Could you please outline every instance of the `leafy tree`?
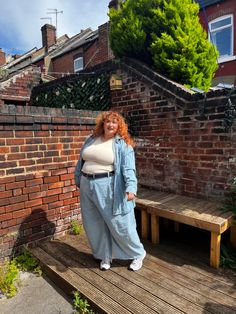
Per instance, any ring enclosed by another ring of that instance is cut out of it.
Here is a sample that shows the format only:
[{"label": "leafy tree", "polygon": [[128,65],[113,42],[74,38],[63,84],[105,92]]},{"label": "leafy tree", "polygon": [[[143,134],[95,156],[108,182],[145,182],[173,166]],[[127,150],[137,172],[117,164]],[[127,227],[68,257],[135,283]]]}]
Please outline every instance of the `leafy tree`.
[{"label": "leafy tree", "polygon": [[217,53],[214,46],[208,41],[206,33],[200,23],[198,15],[199,11],[199,5],[192,0],[126,0],[118,10],[111,9],[109,14],[110,18],[110,41],[112,49],[116,57],[126,56],[138,59],[154,67],[155,70],[171,79],[176,81],[189,87],[196,87],[207,91],[211,85],[212,78],[217,68]]}]

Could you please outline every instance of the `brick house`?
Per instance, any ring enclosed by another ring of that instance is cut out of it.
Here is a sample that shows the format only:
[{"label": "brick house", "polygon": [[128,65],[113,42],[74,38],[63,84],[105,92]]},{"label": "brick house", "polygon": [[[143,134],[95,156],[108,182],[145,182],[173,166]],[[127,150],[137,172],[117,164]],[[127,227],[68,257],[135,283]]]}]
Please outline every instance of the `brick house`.
[{"label": "brick house", "polygon": [[219,52],[219,56],[218,61],[219,67],[217,71],[213,80],[213,85],[217,85],[219,83],[236,85],[236,25],[235,21],[236,13],[236,0],[196,0],[200,6],[200,21],[204,28],[208,33],[209,40],[210,40],[216,45]]},{"label": "brick house", "polygon": [[[66,34],[56,39],[56,29],[53,25],[46,24],[41,28],[42,36],[42,48],[38,49],[34,48],[20,56],[14,56],[7,60],[4,52],[0,49],[0,71],[8,73],[8,76],[0,76],[0,104],[9,103],[14,103],[24,105],[29,101],[32,87],[38,84],[40,80],[39,78],[34,82],[31,80],[30,88],[26,88],[21,78],[24,77],[24,81],[27,81],[23,73],[33,68],[36,73],[40,76],[42,81],[47,81],[64,76],[69,74],[76,73],[83,69],[86,69],[113,58],[113,55],[109,45],[108,35],[109,23],[101,24],[95,32],[89,28],[84,30],[70,38]],[[14,91],[17,77],[18,86],[21,86],[21,96]],[[24,98],[21,97],[24,93]]]}]

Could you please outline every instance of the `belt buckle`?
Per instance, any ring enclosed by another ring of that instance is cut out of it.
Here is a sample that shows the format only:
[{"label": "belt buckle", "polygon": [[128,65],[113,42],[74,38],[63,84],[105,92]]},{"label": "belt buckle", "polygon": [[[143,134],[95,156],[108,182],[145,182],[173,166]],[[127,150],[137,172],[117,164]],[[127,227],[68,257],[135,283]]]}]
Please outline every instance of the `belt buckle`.
[{"label": "belt buckle", "polygon": [[94,179],[96,178],[96,174],[94,172],[92,175],[93,180]]}]

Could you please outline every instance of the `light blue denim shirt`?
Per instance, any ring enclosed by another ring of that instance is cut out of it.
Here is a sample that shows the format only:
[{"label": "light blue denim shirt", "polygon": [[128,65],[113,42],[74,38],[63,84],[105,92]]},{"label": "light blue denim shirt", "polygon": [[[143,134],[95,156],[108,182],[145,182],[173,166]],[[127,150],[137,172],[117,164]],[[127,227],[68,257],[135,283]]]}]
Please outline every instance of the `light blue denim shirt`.
[{"label": "light blue denim shirt", "polygon": [[[124,214],[134,209],[135,201],[127,201],[126,192],[131,192],[135,194],[137,193],[137,183],[135,163],[135,157],[133,148],[125,143],[125,142],[120,136],[116,135],[113,144],[113,149],[115,158],[114,165],[114,169],[115,173],[114,178],[114,189],[113,212],[114,215]],[[85,142],[81,150],[80,154],[80,158],[77,163],[75,170],[75,183],[79,188],[80,186],[81,170],[84,162],[81,157],[85,148],[89,146],[95,141],[94,137],[90,136]]]}]

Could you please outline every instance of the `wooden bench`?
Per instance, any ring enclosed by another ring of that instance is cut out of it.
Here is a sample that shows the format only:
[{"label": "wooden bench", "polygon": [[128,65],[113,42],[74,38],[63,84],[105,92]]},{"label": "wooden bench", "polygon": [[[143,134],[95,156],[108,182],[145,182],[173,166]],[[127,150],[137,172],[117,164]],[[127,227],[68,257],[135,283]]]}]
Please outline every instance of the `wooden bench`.
[{"label": "wooden bench", "polygon": [[[218,268],[220,264],[220,252],[221,234],[231,227],[231,241],[234,246],[236,246],[236,229],[233,223],[234,218],[232,212],[224,212],[218,208],[222,205],[219,203],[173,194],[166,193],[143,188],[139,189],[136,201],[136,208],[141,210],[141,234],[142,238],[147,239],[149,230],[149,221],[151,222],[151,237],[152,243],[159,243],[159,217],[167,218],[176,222],[176,227],[178,227],[178,223],[181,223],[200,228],[211,232],[210,263],[212,267]],[[149,219],[149,214],[151,218]]]}]

